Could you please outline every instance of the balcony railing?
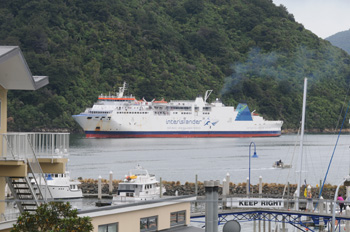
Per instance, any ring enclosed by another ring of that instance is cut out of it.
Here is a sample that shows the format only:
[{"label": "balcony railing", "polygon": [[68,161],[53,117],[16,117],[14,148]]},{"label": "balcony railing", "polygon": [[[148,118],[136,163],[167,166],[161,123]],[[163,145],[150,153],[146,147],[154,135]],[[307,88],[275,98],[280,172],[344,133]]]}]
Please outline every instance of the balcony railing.
[{"label": "balcony railing", "polygon": [[69,153],[69,133],[5,133],[0,135],[0,140],[2,144],[1,149],[0,159],[25,159],[29,158],[28,155],[34,153],[37,158],[58,158],[67,157]]}]

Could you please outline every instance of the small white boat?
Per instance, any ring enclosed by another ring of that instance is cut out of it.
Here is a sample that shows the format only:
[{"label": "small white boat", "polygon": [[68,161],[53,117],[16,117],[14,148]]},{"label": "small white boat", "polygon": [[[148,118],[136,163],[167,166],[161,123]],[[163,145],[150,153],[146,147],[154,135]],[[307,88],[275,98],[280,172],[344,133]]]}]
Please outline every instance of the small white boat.
[{"label": "small white boat", "polygon": [[[70,179],[69,171],[64,174],[45,174],[47,185],[54,199],[72,199],[81,198],[83,197],[82,190],[77,186],[81,184],[79,181]],[[45,191],[45,186],[41,185],[40,187],[43,192]]]},{"label": "small white boat", "polygon": [[140,201],[152,200],[159,199],[161,194],[165,193],[167,190],[163,187],[161,188],[159,181],[157,181],[155,175],[149,174],[147,170],[138,165],[135,169],[130,170],[128,175],[126,175],[124,181],[119,183],[118,188],[117,194],[113,195],[113,204],[128,203],[134,203]]},{"label": "small white boat", "polygon": [[285,164],[280,160],[278,161],[276,161],[273,165],[274,168],[283,168],[281,169],[287,168],[291,168],[292,166],[293,165]]}]

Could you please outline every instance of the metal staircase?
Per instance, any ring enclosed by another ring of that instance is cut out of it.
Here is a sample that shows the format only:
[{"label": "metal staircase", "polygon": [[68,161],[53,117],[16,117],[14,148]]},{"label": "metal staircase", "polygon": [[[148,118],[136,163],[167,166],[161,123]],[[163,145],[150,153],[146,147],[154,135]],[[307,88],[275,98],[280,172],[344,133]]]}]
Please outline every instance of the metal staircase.
[{"label": "metal staircase", "polygon": [[37,207],[38,205],[39,207],[39,198],[38,200],[39,195],[37,190],[39,186],[35,186],[28,177],[19,178],[13,177],[7,177],[6,180],[11,191],[13,195],[16,200],[16,203],[20,211],[20,212],[31,211],[35,211]]},{"label": "metal staircase", "polygon": [[6,177],[7,183],[16,201],[16,203],[21,213],[26,212],[31,212],[35,211],[40,204],[52,199],[51,193],[47,185],[45,176],[37,159],[32,145],[29,136],[26,134],[22,134],[17,137],[6,137],[7,147],[7,152],[11,152],[13,157],[17,159],[20,157],[28,166],[28,172],[27,176],[19,177]]}]

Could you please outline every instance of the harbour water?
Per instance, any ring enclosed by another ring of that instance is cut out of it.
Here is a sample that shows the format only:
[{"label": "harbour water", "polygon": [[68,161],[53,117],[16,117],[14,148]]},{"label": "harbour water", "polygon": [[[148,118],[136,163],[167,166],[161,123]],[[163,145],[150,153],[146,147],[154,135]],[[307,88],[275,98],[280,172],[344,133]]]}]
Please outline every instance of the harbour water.
[{"label": "harbour water", "polygon": [[[81,135],[70,135],[70,155],[68,167],[72,177],[92,178],[96,179],[100,176],[107,179],[111,170],[115,179],[123,179],[127,172],[138,164],[149,170],[149,172],[167,181],[194,182],[197,174],[199,181],[210,180],[222,180],[229,172],[232,182],[237,183],[246,182],[249,172],[249,154],[253,155],[255,148],[259,158],[251,158],[251,184],[257,184],[261,175],[264,183],[298,183],[300,166],[299,137],[295,135],[284,135],[272,138],[153,138],[131,139],[88,139]],[[324,179],[332,154],[335,148],[334,157],[325,183],[338,184],[350,171],[350,135],[346,134],[340,136],[336,150],[335,146],[338,136],[329,134],[315,135],[304,135],[304,143],[302,169],[302,181],[314,186]],[[292,164],[292,169],[278,169],[271,167],[278,159],[287,164]]]}]

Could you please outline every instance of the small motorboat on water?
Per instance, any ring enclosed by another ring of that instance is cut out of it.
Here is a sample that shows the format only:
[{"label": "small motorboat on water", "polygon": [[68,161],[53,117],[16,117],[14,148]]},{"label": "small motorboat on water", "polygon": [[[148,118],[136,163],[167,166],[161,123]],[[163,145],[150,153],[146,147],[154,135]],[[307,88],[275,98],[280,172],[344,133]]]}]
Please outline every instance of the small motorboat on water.
[{"label": "small motorboat on water", "polygon": [[[83,198],[83,194],[81,189],[79,188],[80,182],[76,180],[72,180],[70,177],[69,172],[64,173],[66,174],[50,174],[46,173],[45,176],[47,185],[54,199],[72,199]],[[40,187],[43,193],[45,190],[45,185],[40,185]]]},{"label": "small motorboat on water", "polygon": [[292,166],[293,165],[285,164],[280,160],[278,161],[276,161],[273,165],[274,168],[283,168],[281,169],[287,168],[291,168]]},{"label": "small motorboat on water", "polygon": [[128,203],[134,203],[140,201],[152,200],[159,199],[161,195],[166,192],[166,189],[157,181],[155,175],[149,174],[147,170],[138,165],[135,169],[130,170],[128,175],[126,175],[123,181],[119,183],[118,187],[117,194],[113,195],[113,204]]}]

